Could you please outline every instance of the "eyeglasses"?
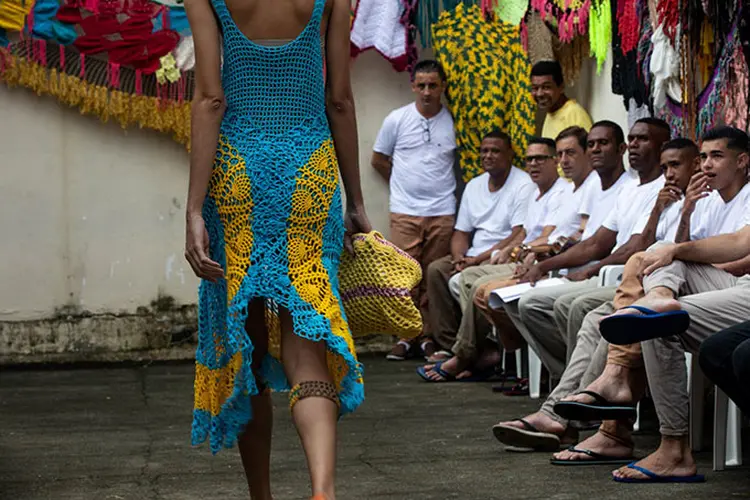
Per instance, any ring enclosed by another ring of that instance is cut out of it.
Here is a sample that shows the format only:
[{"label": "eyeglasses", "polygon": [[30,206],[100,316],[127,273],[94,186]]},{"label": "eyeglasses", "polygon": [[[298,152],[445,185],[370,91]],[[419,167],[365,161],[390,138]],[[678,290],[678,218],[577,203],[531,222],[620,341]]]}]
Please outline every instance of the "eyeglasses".
[{"label": "eyeglasses", "polygon": [[430,133],[429,122],[423,118],[422,123],[423,140],[427,143],[431,143],[431,135]]},{"label": "eyeglasses", "polygon": [[557,158],[555,157],[557,156],[549,155],[537,155],[533,156],[527,156],[525,159],[525,163],[528,164],[542,163],[548,160]]}]

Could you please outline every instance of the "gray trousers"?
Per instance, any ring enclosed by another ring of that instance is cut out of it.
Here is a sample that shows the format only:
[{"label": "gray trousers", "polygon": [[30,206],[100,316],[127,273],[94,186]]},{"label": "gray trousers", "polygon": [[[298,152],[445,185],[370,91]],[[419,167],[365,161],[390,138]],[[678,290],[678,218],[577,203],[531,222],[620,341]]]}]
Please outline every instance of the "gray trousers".
[{"label": "gray trousers", "polygon": [[703,340],[724,329],[747,320],[750,316],[750,276],[736,277],[711,265],[677,261],[656,271],[644,279],[644,289],[647,293],[657,287],[666,287],[674,293],[684,310],[690,314],[690,327],[681,335],[652,340],[642,343],[643,355],[650,388],[660,423],[660,433],[665,436],[687,436],[689,432],[688,395],[684,354],[686,350],[695,354]]},{"label": "gray trousers", "polygon": [[566,355],[565,364],[569,362],[578,342],[578,335],[587,314],[607,302],[611,302],[614,298],[617,287],[600,287],[587,292],[567,294],[559,298],[554,304],[554,318],[559,331],[565,335],[566,345]]},{"label": "gray trousers", "polygon": [[[554,306],[556,301],[564,296],[571,295],[567,298],[572,303],[576,295],[596,289],[597,285],[597,277],[581,282],[569,282],[555,287],[533,289],[522,295],[519,300],[504,304],[506,312],[528,344],[537,354],[554,379],[560,379],[564,370],[567,357],[567,327],[562,333],[556,323]],[[565,309],[561,307],[560,312],[562,322]]]},{"label": "gray trousers", "polygon": [[545,401],[540,410],[545,415],[566,426],[568,422],[553,411],[554,405],[564,398],[585,388],[601,374],[606,364],[608,348],[608,344],[601,336],[599,329],[599,320],[615,311],[611,301],[607,301],[585,315],[581,327],[577,333],[575,346],[572,351],[569,361],[558,384]]}]

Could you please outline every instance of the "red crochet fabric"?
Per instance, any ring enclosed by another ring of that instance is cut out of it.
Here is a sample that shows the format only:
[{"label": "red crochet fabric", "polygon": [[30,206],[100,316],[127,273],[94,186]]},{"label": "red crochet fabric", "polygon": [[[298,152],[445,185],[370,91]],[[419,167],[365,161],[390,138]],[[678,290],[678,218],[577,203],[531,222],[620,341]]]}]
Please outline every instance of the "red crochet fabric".
[{"label": "red crochet fabric", "polygon": [[658,19],[659,24],[663,26],[663,30],[666,35],[671,41],[673,45],[675,45],[677,33],[677,30],[680,20],[679,0],[659,0],[657,7]]},{"label": "red crochet fabric", "polygon": [[81,33],[73,44],[82,54],[89,55],[107,52],[109,63],[129,66],[147,73],[155,72],[160,66],[159,59],[170,52],[177,46],[180,37],[177,32],[167,29],[153,32],[153,20],[164,11],[164,7],[146,0],[130,0],[126,2],[119,0],[89,0],[85,8],[79,0],[67,0],[58,12],[57,17],[61,22],[77,25]]},{"label": "red crochet fabric", "polygon": [[617,14],[618,30],[621,40],[621,50],[625,55],[637,47],[639,39],[640,25],[640,18],[637,11],[637,2],[634,0],[628,0],[630,1],[618,2],[618,10]]}]

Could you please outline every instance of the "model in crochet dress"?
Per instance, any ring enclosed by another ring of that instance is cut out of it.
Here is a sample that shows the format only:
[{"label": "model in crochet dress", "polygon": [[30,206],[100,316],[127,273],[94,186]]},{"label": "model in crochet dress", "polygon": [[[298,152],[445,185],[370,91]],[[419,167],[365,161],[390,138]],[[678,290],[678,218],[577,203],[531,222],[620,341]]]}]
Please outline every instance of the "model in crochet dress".
[{"label": "model in crochet dress", "polygon": [[[355,409],[364,398],[361,366],[357,360],[338,291],[338,265],[345,241],[352,233],[372,230],[364,211],[359,177],[356,124],[349,74],[349,0],[185,0],[185,6],[195,41],[196,75],[187,212],[186,257],[201,282],[199,294],[199,344],[197,349],[192,441],[196,445],[208,440],[213,453],[238,443],[252,499],[271,499],[269,472],[272,409],[268,390],[290,390],[290,408],[307,457],[314,495],[333,500],[337,417]],[[338,169],[346,192],[346,211],[343,215]]]}]

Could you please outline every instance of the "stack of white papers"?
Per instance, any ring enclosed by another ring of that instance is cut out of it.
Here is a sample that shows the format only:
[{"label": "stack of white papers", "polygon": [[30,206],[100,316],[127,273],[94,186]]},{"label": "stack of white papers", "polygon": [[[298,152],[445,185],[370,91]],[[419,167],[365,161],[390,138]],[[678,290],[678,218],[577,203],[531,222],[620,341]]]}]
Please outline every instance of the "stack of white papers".
[{"label": "stack of white papers", "polygon": [[519,299],[522,294],[534,288],[543,288],[557,286],[568,283],[568,280],[559,278],[551,278],[538,281],[533,287],[530,283],[525,283],[496,289],[491,292],[489,299],[489,306],[494,309],[501,308],[504,303],[512,302]]}]

